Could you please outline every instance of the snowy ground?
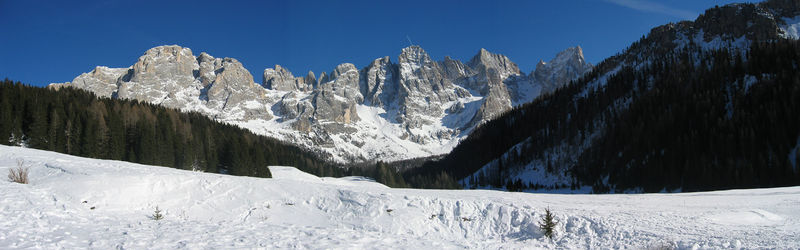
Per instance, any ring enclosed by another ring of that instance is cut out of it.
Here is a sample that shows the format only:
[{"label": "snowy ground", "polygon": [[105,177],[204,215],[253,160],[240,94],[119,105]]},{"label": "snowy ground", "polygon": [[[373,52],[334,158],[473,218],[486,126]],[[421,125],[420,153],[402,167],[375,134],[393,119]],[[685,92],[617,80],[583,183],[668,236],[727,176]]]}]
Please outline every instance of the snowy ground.
[{"label": "snowy ground", "polygon": [[[287,167],[272,167],[274,180],[193,172],[114,161],[88,159],[37,150],[0,146],[0,173],[3,177],[21,158],[31,170],[31,183],[26,185],[0,180],[0,248],[74,249],[79,248],[116,249],[231,248],[331,248],[417,249],[490,248],[651,248],[666,247],[689,248],[800,248],[800,187],[677,194],[585,195],[530,194],[480,190],[443,191],[437,190],[393,189],[359,178],[318,178]],[[536,225],[546,207],[550,208],[560,221],[554,241],[546,239]],[[156,205],[164,211],[165,219],[157,221],[150,219]]]}]

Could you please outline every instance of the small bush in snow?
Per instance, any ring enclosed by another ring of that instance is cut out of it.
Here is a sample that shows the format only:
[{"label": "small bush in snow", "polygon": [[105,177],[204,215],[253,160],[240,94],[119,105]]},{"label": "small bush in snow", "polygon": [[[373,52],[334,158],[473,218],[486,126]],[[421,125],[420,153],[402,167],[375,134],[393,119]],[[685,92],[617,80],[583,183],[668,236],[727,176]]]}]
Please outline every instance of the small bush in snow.
[{"label": "small bush in snow", "polygon": [[162,211],[158,208],[160,207],[156,206],[153,215],[152,214],[151,219],[156,220],[160,220],[164,218],[162,214],[161,213]]},{"label": "small bush in snow", "polygon": [[191,171],[195,172],[199,172],[201,173],[205,171],[200,167],[200,166],[199,162],[195,161],[191,166]]},{"label": "small bush in snow", "polygon": [[8,176],[9,180],[15,182],[23,184],[28,184],[28,178],[29,168],[24,166],[24,161],[22,160],[18,160],[17,162],[17,166],[18,167],[9,169],[9,173]]},{"label": "small bush in snow", "polygon": [[542,220],[538,223],[540,228],[544,233],[544,235],[551,239],[552,239],[555,234],[555,228],[558,223],[559,222],[555,220],[554,216],[549,209],[550,208],[546,208],[545,211],[546,212],[544,217],[542,217]]}]

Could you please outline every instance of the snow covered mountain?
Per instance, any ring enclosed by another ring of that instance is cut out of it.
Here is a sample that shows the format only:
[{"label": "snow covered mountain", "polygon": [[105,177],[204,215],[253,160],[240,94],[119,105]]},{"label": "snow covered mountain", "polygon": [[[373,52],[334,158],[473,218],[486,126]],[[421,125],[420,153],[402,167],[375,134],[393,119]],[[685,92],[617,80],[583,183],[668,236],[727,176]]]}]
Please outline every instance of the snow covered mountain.
[{"label": "snow covered mountain", "polygon": [[[799,171],[795,164],[800,146],[794,119],[793,104],[782,106],[775,104],[793,99],[767,94],[758,98],[755,89],[762,88],[763,93],[774,93],[778,87],[773,83],[790,84],[792,79],[778,80],[779,75],[794,77],[781,72],[797,72],[797,61],[775,65],[776,57],[759,58],[773,52],[754,54],[749,50],[754,43],[786,41],[789,45],[798,39],[797,29],[800,25],[800,0],[771,0],[760,3],[731,4],[710,9],[693,21],[683,21],[653,28],[650,33],[621,53],[598,64],[593,71],[565,90],[513,114],[498,118],[494,131],[481,131],[482,137],[471,138],[475,145],[459,145],[441,166],[458,166],[457,175],[465,186],[517,186],[528,190],[536,188],[565,189],[595,186],[595,192],[614,192],[614,186],[626,186],[615,191],[642,191],[643,185],[648,192],[662,190],[707,190],[723,186],[776,185],[778,178],[792,179],[780,185],[796,183]],[[754,174],[742,174],[736,166],[748,161],[738,156],[741,152],[777,154],[780,159],[778,163],[766,163],[750,158],[756,168],[770,166],[787,171],[768,178],[766,173],[758,180],[753,180]],[[739,145],[749,141],[763,143],[758,149],[743,149],[734,153],[723,147],[708,146],[718,141],[723,145]],[[690,138],[699,138],[699,134],[710,135],[705,139],[683,140],[678,147],[674,144],[680,137],[665,138],[664,134],[680,134],[683,128]],[[715,168],[704,172],[713,174],[717,184],[710,182],[700,183],[695,179],[707,165]],[[531,75],[559,79],[559,75],[540,71],[550,64],[541,64]],[[713,159],[706,164],[698,164],[693,161],[675,162],[674,159],[688,159],[699,155]],[[774,131],[776,138],[789,138],[785,141],[758,139],[771,137]],[[769,117],[753,118],[768,112],[783,112]],[[551,122],[538,122],[538,117],[550,117]],[[790,125],[782,130],[771,123]],[[649,118],[655,126],[642,127]],[[482,145],[490,142],[496,147],[489,149]],[[749,135],[743,135],[738,131],[756,131]],[[752,129],[763,124],[771,129]],[[792,49],[784,49],[784,53],[793,55]],[[708,70],[715,70],[715,77],[708,74]],[[502,142],[497,138],[513,138]],[[481,165],[471,169],[470,164]],[[751,57],[758,61],[747,62]]]},{"label": "snow covered mountain", "polygon": [[[438,190],[392,189],[360,177],[321,178],[287,167],[270,167],[273,178],[255,178],[196,172],[116,161],[83,158],[45,151],[0,145],[0,173],[4,174],[20,160],[30,169],[29,184],[20,184],[0,179],[0,247],[15,249],[247,249],[251,248],[356,249],[589,249],[593,248],[638,249],[756,249],[769,248],[792,249],[800,248],[800,212],[800,188],[755,189],[683,194],[587,195],[529,194],[481,190]],[[559,221],[553,240],[545,237],[537,224],[548,207]],[[162,211],[163,220],[152,220],[156,206]]]},{"label": "snow covered mountain", "polygon": [[195,57],[190,49],[172,45],[149,49],[132,67],[115,69],[102,67],[76,77],[72,82],[50,85],[54,88],[70,86],[88,90],[105,97],[133,99],[188,111],[196,111],[218,120],[239,125],[258,133],[301,145],[328,155],[337,162],[355,162],[379,159],[387,161],[429,156],[447,153],[476,126],[518,105],[532,101],[541,94],[550,92],[591,70],[593,66],[585,61],[580,47],[569,48],[547,63],[541,62],[534,71],[526,75],[507,57],[481,49],[467,64],[448,57],[439,62],[433,60],[422,48],[415,46],[404,48],[394,64],[389,57],[379,58],[360,70],[350,63],[339,64],[331,73],[323,73],[318,77],[312,72],[297,78],[287,69],[278,65],[264,70],[261,84],[254,83],[252,75],[236,60],[231,58],[215,58],[205,53]]}]

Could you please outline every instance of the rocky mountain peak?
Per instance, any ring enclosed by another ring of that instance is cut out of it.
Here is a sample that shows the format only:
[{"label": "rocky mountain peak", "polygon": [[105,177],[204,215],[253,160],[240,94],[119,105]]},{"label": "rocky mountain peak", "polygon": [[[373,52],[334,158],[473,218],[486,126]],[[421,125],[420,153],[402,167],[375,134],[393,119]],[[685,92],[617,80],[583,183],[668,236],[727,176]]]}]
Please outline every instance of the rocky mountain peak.
[{"label": "rocky mountain peak", "polygon": [[574,47],[568,48],[558,53],[553,60],[553,62],[568,62],[580,64],[581,63],[585,63],[585,61],[582,48],[580,46],[576,46]]},{"label": "rocky mountain peak", "polygon": [[490,61],[495,57],[497,56],[497,55],[490,52],[484,48],[480,48],[478,52],[468,63],[470,65],[475,65],[478,63]]},{"label": "rocky mountain peak", "polygon": [[446,56],[441,64],[445,72],[445,76],[449,79],[456,79],[474,74],[473,70],[469,67],[460,61],[452,58],[448,56]]},{"label": "rocky mountain peak", "polygon": [[421,47],[416,45],[413,45],[402,49],[401,53],[398,58],[399,63],[402,64],[406,63],[410,64],[421,65],[429,64],[433,62],[428,54]]},{"label": "rocky mountain peak", "polygon": [[548,62],[540,61],[534,71],[529,76],[532,77],[538,82],[542,84],[542,91],[546,93],[552,91],[574,79],[586,73],[592,69],[593,65],[585,61],[582,49],[579,45],[574,47],[568,48],[558,53],[553,59]]},{"label": "rocky mountain peak", "polygon": [[344,64],[339,64],[331,74],[330,77],[333,78],[337,78],[351,71],[358,71],[354,64],[350,63],[342,63]]},{"label": "rocky mountain peak", "polygon": [[231,58],[216,58],[206,53],[200,53],[198,57],[193,56],[191,49],[175,45],[153,47],[148,50],[129,68],[110,69],[103,67],[77,77],[67,85],[88,90],[103,96],[125,99],[133,99],[188,111],[198,111],[218,120],[247,120],[257,117],[264,119],[272,117],[266,111],[265,89],[255,84],[251,74],[238,60]]},{"label": "rocky mountain peak", "polygon": [[289,91],[297,89],[294,83],[295,78],[290,71],[284,68],[279,65],[275,65],[274,68],[268,68],[264,70],[262,80],[262,86],[268,89],[284,91]]},{"label": "rocky mountain peak", "polygon": [[306,77],[296,77],[287,69],[279,65],[275,65],[274,68],[268,68],[264,70],[262,80],[262,86],[267,89],[282,91],[311,91],[317,84],[317,80],[311,70]]},{"label": "rocky mountain peak", "polygon": [[[134,76],[139,76],[143,74],[166,73],[183,75],[192,74],[192,70],[194,70],[194,64],[196,64],[196,59],[193,55],[191,49],[182,47],[175,45],[167,45],[165,46],[160,46],[149,49],[138,60],[136,64],[134,64],[133,69],[135,72]],[[165,69],[155,69],[156,66],[165,67]]]},{"label": "rocky mountain peak", "polygon": [[201,52],[201,54],[197,57],[197,61],[202,64],[204,62],[213,62],[215,58],[205,52]]},{"label": "rocky mountain peak", "polygon": [[[395,98],[391,95],[396,89],[392,88],[395,86],[387,86],[387,85],[392,85],[394,76],[394,67],[389,56],[385,56],[372,61],[372,63],[361,71],[360,88],[365,100],[365,105],[382,107],[389,99]],[[392,92],[390,93],[384,93],[387,91]]]},{"label": "rocky mountain peak", "polygon": [[369,66],[366,68],[379,67],[385,65],[391,64],[391,59],[389,56],[385,56],[383,57],[377,58],[371,62]]},{"label": "rocky mountain peak", "polygon": [[149,60],[167,61],[179,63],[183,61],[191,60],[195,60],[191,49],[182,47],[177,45],[165,45],[152,48],[146,51],[144,55],[140,57],[140,61]]},{"label": "rocky mountain peak", "polygon": [[309,70],[307,74],[304,78],[305,84],[308,88],[309,85],[311,88],[311,89],[316,88],[318,84],[318,80],[313,72]]},{"label": "rocky mountain peak", "polygon": [[519,75],[520,71],[517,65],[504,55],[492,53],[485,49],[481,48],[479,51],[467,64],[470,68],[480,71],[486,71],[490,69],[495,69],[500,76],[500,78],[504,79],[512,75]]}]

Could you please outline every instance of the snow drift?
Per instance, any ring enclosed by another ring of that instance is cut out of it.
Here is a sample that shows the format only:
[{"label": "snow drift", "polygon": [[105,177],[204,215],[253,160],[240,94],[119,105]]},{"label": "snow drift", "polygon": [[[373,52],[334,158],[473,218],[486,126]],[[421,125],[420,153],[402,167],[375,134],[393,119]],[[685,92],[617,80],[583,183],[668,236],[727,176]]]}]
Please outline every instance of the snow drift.
[{"label": "snow drift", "polygon": [[[29,185],[0,181],[0,247],[53,249],[86,248],[296,248],[424,248],[639,248],[662,247],[695,248],[798,248],[800,231],[800,187],[677,194],[592,195],[525,194],[483,190],[434,190],[392,189],[361,177],[321,178],[287,167],[271,167],[274,179],[264,179],[195,172],[115,161],[88,159],[44,151],[14,147],[0,146],[0,173],[4,174],[21,159],[31,172]],[[553,241],[544,237],[537,224],[548,206],[560,221]],[[156,206],[162,210],[165,218],[157,221],[150,218]]]}]

